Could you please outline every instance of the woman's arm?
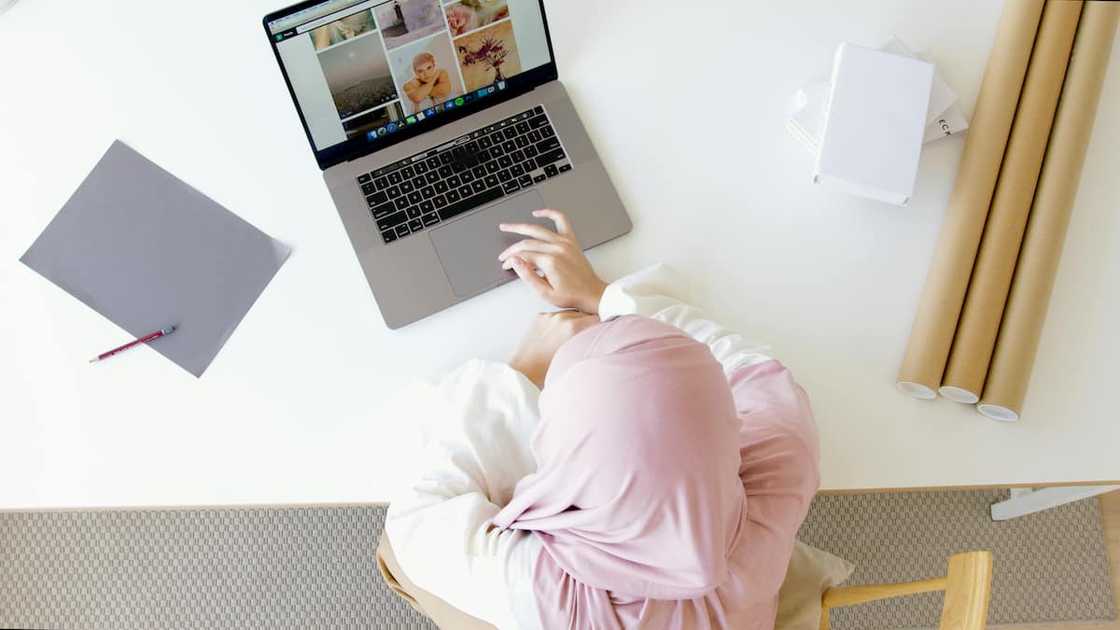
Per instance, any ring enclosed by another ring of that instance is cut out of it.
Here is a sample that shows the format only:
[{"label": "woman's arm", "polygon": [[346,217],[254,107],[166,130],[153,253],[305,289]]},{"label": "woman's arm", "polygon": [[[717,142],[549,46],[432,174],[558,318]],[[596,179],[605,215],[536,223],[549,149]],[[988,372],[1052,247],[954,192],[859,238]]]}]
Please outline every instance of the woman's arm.
[{"label": "woman's arm", "polygon": [[[442,380],[429,401],[417,401],[417,409],[430,416],[431,433],[417,455],[416,473],[392,499],[386,519],[386,533],[403,571],[412,582],[460,610],[503,629],[528,627],[536,617],[532,592],[532,567],[541,547],[531,533],[513,530],[498,530],[488,522],[512,496],[516,482],[536,469],[528,443],[537,425],[537,389],[525,377],[504,364],[473,361]],[[409,418],[405,421],[423,423],[425,418]]]}]

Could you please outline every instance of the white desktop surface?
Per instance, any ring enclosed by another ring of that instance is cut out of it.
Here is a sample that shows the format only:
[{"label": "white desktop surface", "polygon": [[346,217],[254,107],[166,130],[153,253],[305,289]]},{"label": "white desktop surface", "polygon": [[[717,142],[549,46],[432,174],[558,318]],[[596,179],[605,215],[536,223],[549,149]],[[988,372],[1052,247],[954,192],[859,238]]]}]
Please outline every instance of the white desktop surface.
[{"label": "white desktop surface", "polygon": [[[514,283],[396,332],[385,328],[312,157],[259,20],[280,1],[181,2],[25,0],[0,19],[0,508],[386,501],[411,418],[377,410],[412,381],[476,356],[503,360],[542,303]],[[824,490],[993,484],[1085,482],[1120,480],[1120,422],[1116,401],[1120,339],[1120,185],[1120,46],[1115,49],[1024,417],[1018,424],[999,424],[951,401],[919,402],[896,392],[894,382],[955,174],[964,139],[950,138],[925,147],[913,204],[904,209],[821,190],[810,183],[811,157],[783,128],[788,98],[799,86],[827,75],[836,45],[845,40],[874,47],[894,34],[930,56],[971,113],[1000,12],[999,1],[716,2],[704,3],[568,0],[547,3],[560,72],[635,223],[633,233],[589,253],[608,280],[661,260],[697,280],[695,300],[719,319],[772,346],[812,396],[821,435]],[[17,261],[116,137],[295,249],[201,380],[145,348],[92,367],[86,359],[127,339],[124,332]]]}]

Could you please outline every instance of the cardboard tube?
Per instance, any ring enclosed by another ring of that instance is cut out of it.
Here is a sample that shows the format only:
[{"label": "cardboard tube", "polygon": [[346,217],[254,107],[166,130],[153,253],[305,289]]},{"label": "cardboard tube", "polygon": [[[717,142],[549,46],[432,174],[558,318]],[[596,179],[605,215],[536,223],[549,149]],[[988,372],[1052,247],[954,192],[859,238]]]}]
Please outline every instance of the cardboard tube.
[{"label": "cardboard tube", "polygon": [[1085,3],[1032,210],[991,367],[978,410],[985,415],[997,420],[1012,421],[1020,417],[1054,283],[1110,56],[1120,15],[1120,2],[1091,1]]},{"label": "cardboard tube", "polygon": [[897,380],[900,390],[919,399],[934,399],[941,381],[987,216],[1043,9],[1045,0],[1015,0],[1004,4],[993,47],[986,67],[946,215]]},{"label": "cardboard tube", "polygon": [[1045,7],[990,211],[940,391],[942,395],[955,401],[972,404],[977,402],[984,385],[1033,199],[1082,7],[1082,0],[1049,0]]}]

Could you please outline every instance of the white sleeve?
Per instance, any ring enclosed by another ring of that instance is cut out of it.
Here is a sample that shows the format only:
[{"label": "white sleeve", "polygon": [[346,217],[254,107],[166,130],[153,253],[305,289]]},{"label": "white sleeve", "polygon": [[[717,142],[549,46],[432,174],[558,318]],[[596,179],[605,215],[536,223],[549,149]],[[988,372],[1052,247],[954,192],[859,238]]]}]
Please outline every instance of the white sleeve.
[{"label": "white sleeve", "polygon": [[707,345],[728,376],[737,368],[767,361],[772,358],[764,352],[769,348],[747,342],[742,336],[707,318],[701,310],[685,303],[676,297],[684,292],[684,283],[671,268],[662,264],[657,264],[619,279],[608,286],[600,300],[599,315],[603,321],[619,316],[632,314],[641,315],[675,326],[696,340]]},{"label": "white sleeve", "polygon": [[538,423],[538,388],[506,364],[473,360],[443,379],[429,400],[417,401],[418,412],[429,417],[401,419],[430,425],[417,454],[416,471],[391,500],[386,519],[386,534],[403,571],[414,583],[458,609],[502,629],[540,628],[532,588],[532,567],[540,551],[540,543],[530,532],[497,529],[487,524],[511,498],[517,481],[536,470],[529,443]]}]

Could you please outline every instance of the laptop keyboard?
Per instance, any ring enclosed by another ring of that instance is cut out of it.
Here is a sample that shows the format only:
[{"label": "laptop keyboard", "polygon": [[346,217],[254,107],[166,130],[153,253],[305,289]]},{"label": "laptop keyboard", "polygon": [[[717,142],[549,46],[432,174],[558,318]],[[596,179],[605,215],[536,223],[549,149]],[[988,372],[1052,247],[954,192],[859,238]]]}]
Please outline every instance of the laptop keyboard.
[{"label": "laptop keyboard", "polygon": [[569,171],[573,168],[542,105],[531,109],[465,135],[453,141],[360,176],[357,180],[382,238],[388,244],[449,220],[464,213]]}]

